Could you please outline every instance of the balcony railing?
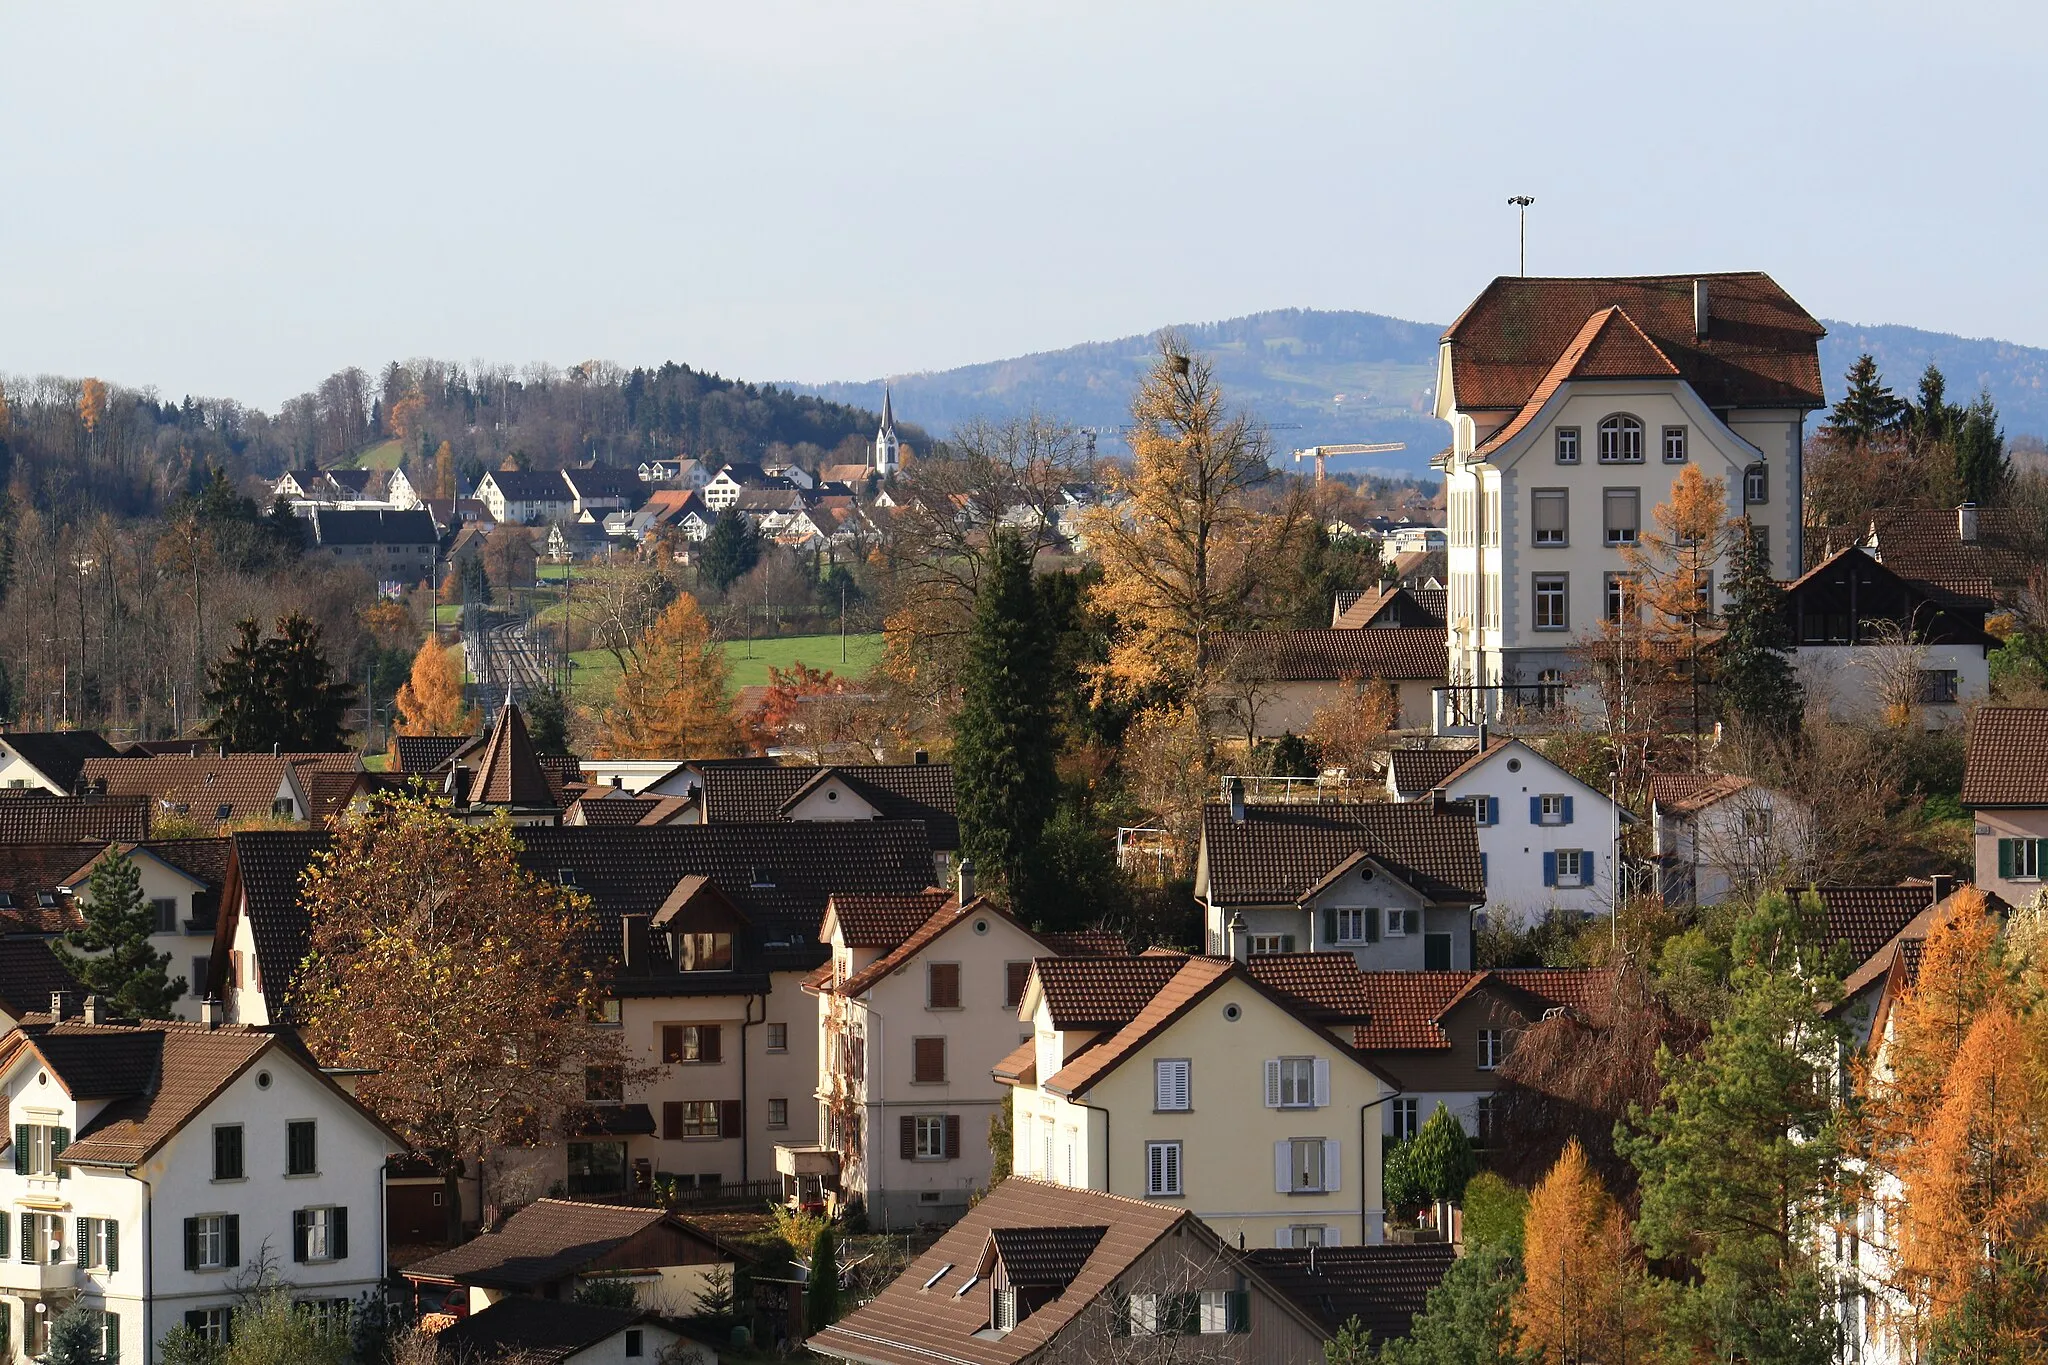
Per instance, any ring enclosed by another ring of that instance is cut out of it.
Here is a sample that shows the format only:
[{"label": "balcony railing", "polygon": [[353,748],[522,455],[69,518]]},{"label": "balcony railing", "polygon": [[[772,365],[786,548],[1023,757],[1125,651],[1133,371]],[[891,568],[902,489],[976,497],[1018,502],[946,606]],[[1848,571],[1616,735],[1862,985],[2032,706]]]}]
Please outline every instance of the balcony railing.
[{"label": "balcony railing", "polygon": [[1569,684],[1559,682],[1525,684],[1457,685],[1433,688],[1433,730],[1437,735],[1473,732],[1480,724],[1520,717],[1539,719],[1553,715],[1562,720]]}]

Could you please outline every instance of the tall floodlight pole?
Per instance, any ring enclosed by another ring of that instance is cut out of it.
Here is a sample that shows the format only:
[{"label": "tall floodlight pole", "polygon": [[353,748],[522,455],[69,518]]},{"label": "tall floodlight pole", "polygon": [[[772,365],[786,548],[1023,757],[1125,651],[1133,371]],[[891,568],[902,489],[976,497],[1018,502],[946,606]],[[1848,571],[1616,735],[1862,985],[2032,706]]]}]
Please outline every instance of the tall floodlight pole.
[{"label": "tall floodlight pole", "polygon": [[1520,221],[1520,274],[1526,277],[1526,209],[1535,202],[1533,196],[1517,195],[1508,198],[1507,203],[1518,208]]}]

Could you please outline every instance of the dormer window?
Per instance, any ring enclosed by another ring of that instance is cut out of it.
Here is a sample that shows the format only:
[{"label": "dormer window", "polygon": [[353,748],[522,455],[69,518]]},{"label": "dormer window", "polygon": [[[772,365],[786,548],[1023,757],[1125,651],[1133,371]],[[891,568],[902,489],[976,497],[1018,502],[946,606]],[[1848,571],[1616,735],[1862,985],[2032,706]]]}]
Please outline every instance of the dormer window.
[{"label": "dormer window", "polygon": [[733,936],[729,933],[681,933],[677,937],[679,968],[685,972],[714,971],[729,971],[733,969]]}]

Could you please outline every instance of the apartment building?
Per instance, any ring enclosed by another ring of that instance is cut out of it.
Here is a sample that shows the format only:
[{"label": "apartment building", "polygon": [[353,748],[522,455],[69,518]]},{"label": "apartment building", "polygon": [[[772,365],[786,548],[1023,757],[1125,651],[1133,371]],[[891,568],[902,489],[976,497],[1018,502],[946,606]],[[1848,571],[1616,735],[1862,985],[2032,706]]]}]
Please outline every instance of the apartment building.
[{"label": "apartment building", "polygon": [[[1780,578],[1802,569],[1801,454],[1806,414],[1824,405],[1817,347],[1825,329],[1766,274],[1566,279],[1505,277],[1494,280],[1444,334],[1440,348],[1435,414],[1451,426],[1451,444],[1433,463],[1445,473],[1448,517],[1448,687],[1434,720],[1439,730],[1465,728],[1516,705],[1548,704],[1574,668],[1573,644],[1628,607],[1626,549],[1637,542],[1687,466],[1724,481],[1728,515],[1750,517]],[[1718,580],[1706,590],[1716,608],[1721,602]]]}]

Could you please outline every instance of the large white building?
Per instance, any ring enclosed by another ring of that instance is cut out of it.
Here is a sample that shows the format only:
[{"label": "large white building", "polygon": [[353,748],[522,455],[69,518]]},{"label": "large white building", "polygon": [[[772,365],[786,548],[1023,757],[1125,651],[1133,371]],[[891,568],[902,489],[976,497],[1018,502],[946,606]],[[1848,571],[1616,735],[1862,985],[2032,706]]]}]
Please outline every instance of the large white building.
[{"label": "large white building", "polygon": [[0,1091],[11,1123],[12,1162],[0,1167],[0,1195],[11,1212],[0,1224],[0,1303],[7,1361],[44,1351],[52,1318],[78,1301],[99,1313],[104,1359],[149,1362],[164,1334],[183,1324],[221,1342],[251,1261],[267,1254],[298,1300],[327,1311],[380,1288],[384,1273],[383,1170],[399,1140],[298,1050],[270,1031],[195,1023],[112,1021],[96,997],[79,1012],[76,1001],[53,1000],[53,1016],[30,1016],[0,1049]]},{"label": "large white building", "polygon": [[1765,274],[1747,272],[1713,275],[1570,279],[1505,277],[1494,280],[1442,336],[1435,412],[1452,427],[1452,443],[1433,463],[1445,472],[1449,531],[1448,687],[1437,727],[1458,729],[1545,694],[1516,689],[1563,682],[1574,667],[1573,646],[1613,612],[1624,593],[1625,549],[1637,541],[1688,465],[1725,482],[1729,515],[1748,515],[1764,537],[1777,575],[1789,579],[1801,572],[1801,451],[1806,413],[1824,405],[1817,347],[1824,328]]}]

